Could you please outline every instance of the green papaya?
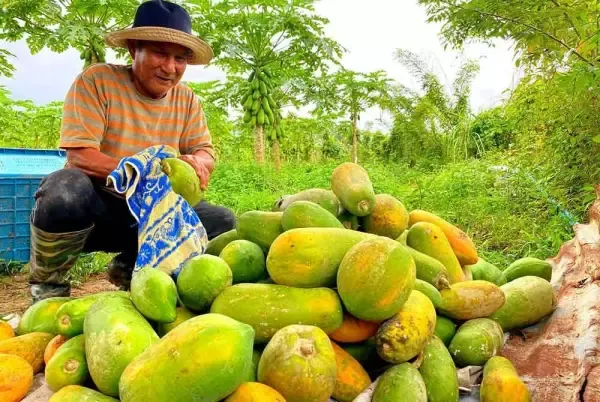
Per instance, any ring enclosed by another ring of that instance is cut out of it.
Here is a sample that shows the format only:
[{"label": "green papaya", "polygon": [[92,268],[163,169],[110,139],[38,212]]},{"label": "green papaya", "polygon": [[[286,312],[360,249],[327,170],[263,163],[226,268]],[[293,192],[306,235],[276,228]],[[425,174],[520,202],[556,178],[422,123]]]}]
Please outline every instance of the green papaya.
[{"label": "green papaya", "polygon": [[250,326],[218,314],[205,314],[185,321],[139,355],[129,364],[123,373],[119,385],[120,402],[177,401],[220,401],[233,392],[244,380],[249,367],[252,363],[254,331]]},{"label": "green papaya", "polygon": [[331,333],[341,326],[343,319],[342,304],[336,292],[327,288],[300,289],[286,286],[266,284],[250,284],[246,283],[234,285],[226,289],[216,298],[211,307],[211,312],[225,315],[252,326],[255,331],[255,343],[265,343],[279,330],[288,325],[300,323],[319,327],[327,333]]},{"label": "green papaya", "polygon": [[83,385],[88,378],[89,374],[86,360],[85,351],[85,337],[82,333],[66,341],[56,352],[49,361],[45,369],[45,379],[49,387],[56,392],[62,388],[69,385]]},{"label": "green papaya", "polygon": [[123,372],[131,361],[160,338],[146,320],[137,310],[130,299],[122,297],[104,297],[93,304],[85,318],[84,327],[86,358],[90,375],[98,389],[106,395],[119,397],[119,380]]},{"label": "green papaya", "polygon": [[266,85],[264,81],[259,81],[259,89],[262,96],[266,96],[268,95],[268,91]]},{"label": "green papaya", "polygon": [[439,290],[449,288],[449,281],[447,269],[440,261],[428,255],[418,251],[411,247],[405,246],[415,262],[417,278],[422,280],[430,284]]},{"label": "green papaya", "polygon": [[344,209],[359,217],[368,215],[375,209],[376,200],[372,184],[369,178],[367,171],[361,166],[357,164],[349,162],[345,162],[337,166],[334,170],[331,176],[331,189],[339,200]]},{"label": "green papaya", "polygon": [[272,78],[273,78],[272,73],[271,74],[270,70],[267,70],[266,68],[262,70],[264,71],[263,72],[267,77]]},{"label": "green papaya", "polygon": [[175,321],[178,294],[176,285],[170,275],[158,269],[149,267],[133,273],[131,284],[131,299],[138,311],[147,318],[154,321],[162,323],[169,323]]},{"label": "green papaya", "polygon": [[252,70],[248,78],[248,82],[251,83],[253,83],[256,73],[255,70]]},{"label": "green papaya", "polygon": [[414,285],[414,289],[419,291],[428,297],[436,309],[440,308],[442,304],[442,298],[440,293],[434,286],[429,283],[424,281],[417,278]]},{"label": "green papaya", "polygon": [[231,242],[239,239],[236,228],[231,230],[223,233],[215,237],[209,241],[205,253],[211,255],[218,256],[221,252],[224,247]]},{"label": "green papaya", "polygon": [[169,177],[169,181],[174,192],[182,196],[192,207],[197,205],[202,200],[204,195],[201,186],[199,178],[195,170],[189,163],[177,158],[164,158],[161,162],[163,172]]},{"label": "green papaya", "polygon": [[221,257],[205,254],[194,257],[186,263],[177,279],[177,289],[182,303],[187,307],[195,311],[201,312],[209,308],[211,304],[214,300],[221,292],[232,284],[232,273],[230,267]]},{"label": "green papaya", "polygon": [[502,329],[499,324],[492,320],[487,318],[478,318],[466,322],[460,326],[456,334],[452,340],[448,348],[455,362],[458,367],[464,367],[472,365],[477,366],[482,366],[492,357],[498,354],[502,349],[504,342],[504,334]]},{"label": "green papaya", "polygon": [[374,390],[372,398],[372,402],[427,402],[427,390],[422,377],[418,370],[411,363],[402,363],[391,367],[381,376]]},{"label": "green papaya", "polygon": [[284,231],[296,228],[315,227],[332,227],[343,228],[343,226],[339,220],[332,214],[318,204],[308,201],[295,201],[287,207],[282,216],[282,227]]},{"label": "green papaya", "polygon": [[258,77],[254,77],[252,81],[251,86],[253,90],[258,90],[259,88],[259,80],[256,78]]},{"label": "green papaya", "polygon": [[273,110],[277,109],[277,105],[272,96],[270,95],[272,94],[268,94],[267,97],[266,97],[270,107],[271,107],[272,111]]},{"label": "green papaya", "polygon": [[246,123],[249,123],[252,117],[252,116],[249,110],[246,110],[243,117],[243,121]]},{"label": "green papaya", "polygon": [[505,269],[503,273],[508,283],[518,278],[526,276],[534,276],[542,278],[550,282],[552,275],[552,267],[548,262],[532,257],[526,257],[515,261]]},{"label": "green papaya", "polygon": [[225,261],[231,270],[232,274],[232,284],[242,283],[255,282],[268,276],[266,269],[265,256],[261,247],[254,243],[246,240],[235,240],[227,245],[222,251],[219,257]]},{"label": "green papaya", "polygon": [[257,126],[256,125],[256,115],[253,115],[251,119],[250,124],[253,127]]},{"label": "green papaya", "polygon": [[[261,95],[260,96],[260,92],[259,90],[255,90],[253,93],[252,97],[253,101],[259,100],[259,99]],[[253,111],[255,110],[253,109],[252,109]]]},{"label": "green papaya", "polygon": [[446,346],[449,346],[451,341],[456,333],[456,324],[450,319],[446,317],[438,315],[436,319],[436,323],[435,327],[434,334],[441,339]]},{"label": "green papaya", "polygon": [[338,217],[338,219],[346,229],[355,230],[359,230],[359,220],[357,216],[353,215],[348,211],[343,210]]},{"label": "green papaya", "polygon": [[65,387],[50,397],[49,402],[118,402],[118,400],[91,389],[78,385],[70,385]]},{"label": "green papaya", "polygon": [[406,246],[407,246],[407,242],[408,230],[406,230],[395,240]]},{"label": "green papaya", "polygon": [[119,291],[114,292],[103,292],[82,297],[69,301],[61,306],[56,313],[55,318],[55,328],[57,333],[66,337],[73,337],[77,335],[83,334],[84,319],[89,310],[96,301],[102,297],[111,297],[115,296],[129,298],[129,292]]},{"label": "green papaya", "polygon": [[173,322],[169,323],[158,323],[157,328],[157,334],[162,338],[166,334],[182,323],[198,315],[197,314],[183,306],[181,306],[176,309],[177,314],[176,318]]},{"label": "green papaya", "polygon": [[68,297],[52,297],[41,300],[27,308],[19,322],[16,333],[22,335],[34,332],[41,332],[53,334],[56,334],[55,321],[56,313],[61,306],[74,299]]},{"label": "green papaya", "polygon": [[252,106],[252,112],[257,113],[259,112],[260,107],[260,103],[259,99],[254,99]]},{"label": "green papaya", "polygon": [[264,125],[265,123],[265,114],[263,109],[261,108],[259,108],[257,116],[257,124],[260,125]]},{"label": "green papaya", "polygon": [[259,245],[263,250],[267,251],[278,236],[284,232],[281,224],[283,212],[248,211],[242,214],[238,219],[236,229],[240,239],[248,240]]},{"label": "green papaya", "polygon": [[469,266],[472,272],[473,280],[482,280],[490,282],[496,284],[497,286],[501,286],[506,283],[506,279],[501,270],[494,265],[490,263],[479,257],[477,263]]},{"label": "green papaya", "polygon": [[335,216],[338,216],[340,212],[340,206],[339,201],[332,191],[318,188],[311,188],[313,189],[304,190],[292,195],[285,195],[276,200],[273,207],[273,211],[283,211],[293,203],[297,201],[309,201],[319,205]]},{"label": "green papaya", "polygon": [[452,357],[444,344],[438,337],[434,335],[429,339],[425,345],[422,353],[423,357],[419,370],[425,384],[427,392],[428,402],[458,402],[459,398],[459,386],[456,368]]},{"label": "green papaya", "polygon": [[253,102],[253,96],[252,98],[251,96],[247,98],[243,105],[244,110],[248,112],[252,110]]}]

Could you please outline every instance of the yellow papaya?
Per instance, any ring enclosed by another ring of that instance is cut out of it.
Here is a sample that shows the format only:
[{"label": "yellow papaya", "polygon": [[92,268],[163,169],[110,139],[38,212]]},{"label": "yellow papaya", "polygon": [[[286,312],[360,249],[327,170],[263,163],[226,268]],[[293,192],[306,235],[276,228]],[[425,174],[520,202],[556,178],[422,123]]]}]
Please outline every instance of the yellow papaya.
[{"label": "yellow papaya", "polygon": [[507,401],[516,402],[528,402],[531,400],[528,388],[522,381],[512,363],[506,358],[500,356],[496,356],[489,359],[484,367],[482,384],[480,390],[480,398],[481,402],[503,402]]},{"label": "yellow papaya", "polygon": [[488,317],[503,306],[505,302],[505,296],[500,288],[492,283],[485,281],[476,280],[462,282],[451,285],[449,289],[444,289],[439,292],[442,297],[442,304],[439,309],[441,314],[453,319],[466,320]]},{"label": "yellow papaya", "polygon": [[436,259],[442,263],[446,268],[450,284],[465,281],[465,277],[462,268],[445,235],[441,229],[433,223],[425,222],[416,222],[409,230],[407,237],[407,245],[412,248],[420,252]]},{"label": "yellow papaya", "polygon": [[0,354],[0,401],[5,402],[17,402],[22,400],[30,390],[33,383],[33,370],[28,361],[16,355],[4,354]]},{"label": "yellow papaya", "polygon": [[9,323],[0,319],[0,341],[1,341],[5,339],[11,338],[15,336],[15,333],[13,329]]},{"label": "yellow papaya", "polygon": [[54,334],[39,332],[33,332],[0,341],[0,354],[5,354],[16,355],[27,361],[32,367],[34,375],[38,373],[43,369],[44,363],[44,352],[49,342],[54,338]]},{"label": "yellow papaya", "polygon": [[408,226],[408,212],[404,204],[389,194],[379,194],[375,196],[375,206],[372,212],[361,219],[361,225],[365,232],[387,237],[395,240],[405,231]]},{"label": "yellow papaya", "polygon": [[367,171],[361,166],[357,164],[349,162],[345,162],[337,166],[332,173],[331,178],[331,189],[339,200],[343,208],[358,217],[369,215],[375,207],[376,200],[372,184],[369,178]]},{"label": "yellow papaya", "polygon": [[394,317],[387,321],[380,327],[376,336],[377,351],[381,358],[391,363],[401,363],[406,362],[419,354],[427,341],[434,333],[436,318],[435,308],[429,298],[417,290],[413,290],[408,299]]},{"label": "yellow papaya", "polygon": [[267,385],[255,382],[247,382],[242,384],[230,395],[223,402],[286,402],[281,394]]},{"label": "yellow papaya", "polygon": [[107,396],[97,391],[78,385],[70,385],[63,388],[59,391],[51,396],[48,402],[80,402],[84,401],[88,402],[118,402],[117,399]]},{"label": "yellow papaya", "polygon": [[357,318],[369,321],[383,321],[395,315],[400,309],[408,298],[414,286],[416,271],[414,262],[410,255],[402,245],[392,239],[377,236],[377,238],[365,240],[352,247],[346,254],[341,262],[337,276],[337,290],[348,312]]},{"label": "yellow papaya", "polygon": [[337,329],[329,334],[329,337],[333,340],[343,343],[355,343],[362,342],[376,335],[380,323],[361,320],[348,313],[344,313],[342,325]]},{"label": "yellow papaya", "polygon": [[348,353],[334,342],[330,342],[335,353],[336,363],[336,382],[332,397],[337,401],[341,402],[352,401],[371,384],[370,377],[361,364]]},{"label": "yellow papaya", "polygon": [[414,210],[409,213],[409,225],[410,227],[419,222],[428,222],[434,224],[439,227],[445,235],[461,265],[467,265],[476,264],[478,257],[477,250],[473,242],[467,234],[450,223],[443,219],[429,212],[421,210]]}]

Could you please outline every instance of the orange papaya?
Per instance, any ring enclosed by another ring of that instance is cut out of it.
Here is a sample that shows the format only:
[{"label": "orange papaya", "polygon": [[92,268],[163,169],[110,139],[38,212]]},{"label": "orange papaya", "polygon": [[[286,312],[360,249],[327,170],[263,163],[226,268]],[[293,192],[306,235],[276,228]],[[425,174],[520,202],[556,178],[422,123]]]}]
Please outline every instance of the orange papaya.
[{"label": "orange papaya", "polygon": [[509,360],[500,356],[496,356],[489,359],[484,367],[482,384],[480,390],[480,398],[481,402],[502,402],[506,401],[517,402],[528,402],[531,400],[529,391],[527,387],[520,378],[515,368]]},{"label": "orange papaya", "polygon": [[5,402],[17,402],[22,400],[30,390],[33,383],[33,370],[28,361],[16,355],[4,354],[0,354],[0,401]]},{"label": "orange papaya", "polygon": [[388,194],[379,194],[375,196],[375,207],[371,213],[361,218],[361,225],[364,231],[370,233],[391,238],[395,240],[403,233],[408,226],[408,212],[403,203],[392,196]]},{"label": "orange papaya", "polygon": [[369,215],[375,207],[376,200],[372,184],[366,170],[362,166],[348,161],[337,166],[332,173],[330,182],[332,190],[339,200],[343,208],[358,217]]},{"label": "orange papaya", "polygon": [[32,332],[26,334],[0,341],[0,354],[5,354],[16,355],[28,361],[32,367],[34,375],[42,371],[44,364],[44,353],[47,346],[54,336],[53,334],[40,332]]},{"label": "orange papaya", "polygon": [[329,334],[329,337],[333,340],[343,343],[358,343],[366,340],[376,335],[380,323],[361,320],[346,312],[343,319],[342,325],[336,330]]},{"label": "orange papaya", "polygon": [[245,382],[238,387],[235,391],[224,400],[224,402],[286,402],[281,394],[267,385],[256,382]]},{"label": "orange papaya", "polygon": [[335,355],[336,361],[336,382],[332,397],[337,401],[341,402],[352,401],[371,384],[371,380],[368,374],[358,361],[354,359],[351,355],[334,342],[331,342]]},{"label": "orange papaya", "polygon": [[467,234],[455,226],[443,219],[429,212],[421,210],[414,210],[409,213],[409,225],[410,227],[419,222],[428,222],[434,224],[440,228],[448,240],[457,258],[462,265],[471,265],[477,263],[478,257],[477,250],[473,242]]},{"label": "orange papaya", "polygon": [[9,323],[0,319],[0,341],[1,341],[5,339],[11,338],[15,336],[15,333],[13,329]]},{"label": "orange papaya", "polygon": [[47,365],[52,356],[56,353],[56,352],[69,338],[66,337],[61,335],[57,335],[49,342],[45,349],[44,354],[44,361],[46,365]]}]

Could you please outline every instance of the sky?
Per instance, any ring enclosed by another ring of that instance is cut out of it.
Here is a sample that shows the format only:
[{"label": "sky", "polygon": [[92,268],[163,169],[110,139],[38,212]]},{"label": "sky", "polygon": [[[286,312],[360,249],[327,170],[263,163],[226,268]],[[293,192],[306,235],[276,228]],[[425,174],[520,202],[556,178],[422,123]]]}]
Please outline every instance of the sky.
[{"label": "sky", "polygon": [[[480,111],[501,103],[506,90],[514,87],[518,81],[519,73],[515,66],[510,42],[496,40],[494,48],[483,44],[469,44],[460,51],[450,50],[444,51],[442,39],[439,34],[441,25],[427,23],[425,9],[414,0],[319,0],[316,5],[317,12],[330,20],[325,32],[348,50],[342,64],[349,69],[362,72],[369,72],[381,69],[406,86],[417,89],[418,85],[398,62],[393,59],[395,50],[401,48],[416,52],[444,79],[444,83],[450,85],[458,68],[465,57],[479,60],[481,71],[472,85],[471,105],[474,111]],[[24,42],[0,44],[17,56],[13,60],[16,70],[12,80],[0,76],[0,84],[10,90],[14,99],[30,99],[40,104],[63,99],[76,75],[81,71],[83,61],[79,59],[79,53],[72,49],[60,54],[45,50],[32,56]],[[214,66],[189,66],[183,78],[187,81],[205,81],[224,78],[225,74]],[[376,110],[369,110],[362,122],[380,117]],[[107,61],[121,63],[109,53]]]}]

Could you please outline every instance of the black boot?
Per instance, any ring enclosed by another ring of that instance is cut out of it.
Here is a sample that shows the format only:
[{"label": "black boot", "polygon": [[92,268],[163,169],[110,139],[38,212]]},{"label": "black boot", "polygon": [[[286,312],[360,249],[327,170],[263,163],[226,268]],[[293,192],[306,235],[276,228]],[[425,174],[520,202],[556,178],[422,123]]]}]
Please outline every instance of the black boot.
[{"label": "black boot", "polygon": [[107,266],[107,270],[109,281],[123,291],[129,291],[133,271],[137,257],[137,254],[123,252],[114,257]]}]

